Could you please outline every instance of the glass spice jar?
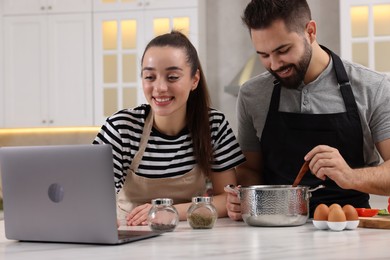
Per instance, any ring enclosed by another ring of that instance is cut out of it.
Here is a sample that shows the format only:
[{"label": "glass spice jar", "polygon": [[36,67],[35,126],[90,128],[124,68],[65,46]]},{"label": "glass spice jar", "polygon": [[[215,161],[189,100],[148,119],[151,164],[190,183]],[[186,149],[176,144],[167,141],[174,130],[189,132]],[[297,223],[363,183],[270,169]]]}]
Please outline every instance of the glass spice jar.
[{"label": "glass spice jar", "polygon": [[187,212],[187,220],[190,226],[194,229],[212,229],[218,217],[216,209],[212,203],[212,197],[192,197],[192,204],[189,208]]},{"label": "glass spice jar", "polygon": [[179,221],[179,215],[176,209],[173,205],[173,200],[169,198],[158,198],[151,201],[152,207],[149,212],[147,220],[149,226],[153,231],[166,232],[173,231],[176,227]]}]

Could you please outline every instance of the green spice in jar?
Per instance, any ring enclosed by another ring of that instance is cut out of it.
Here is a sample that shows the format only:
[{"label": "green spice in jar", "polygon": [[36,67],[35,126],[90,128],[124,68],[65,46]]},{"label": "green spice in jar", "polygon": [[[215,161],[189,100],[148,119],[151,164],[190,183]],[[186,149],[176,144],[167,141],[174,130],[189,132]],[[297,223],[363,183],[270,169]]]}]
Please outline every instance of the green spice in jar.
[{"label": "green spice in jar", "polygon": [[217,219],[217,212],[215,208],[211,203],[212,199],[211,197],[194,197],[192,200],[192,204],[187,212],[187,220],[190,226],[194,229],[212,229]]},{"label": "green spice in jar", "polygon": [[215,217],[209,216],[204,216],[200,214],[192,213],[194,214],[189,215],[188,218],[189,223],[191,227],[195,229],[199,229],[212,228],[215,220]]}]

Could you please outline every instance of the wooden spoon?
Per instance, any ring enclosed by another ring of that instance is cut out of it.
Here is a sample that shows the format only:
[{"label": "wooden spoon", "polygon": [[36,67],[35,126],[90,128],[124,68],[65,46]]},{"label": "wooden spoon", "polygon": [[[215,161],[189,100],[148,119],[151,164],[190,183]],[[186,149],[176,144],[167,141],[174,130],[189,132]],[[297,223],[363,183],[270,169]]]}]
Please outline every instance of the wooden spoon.
[{"label": "wooden spoon", "polygon": [[311,161],[305,161],[302,166],[299,172],[292,185],[292,187],[296,187],[298,185],[305,174],[309,169],[309,162]]}]

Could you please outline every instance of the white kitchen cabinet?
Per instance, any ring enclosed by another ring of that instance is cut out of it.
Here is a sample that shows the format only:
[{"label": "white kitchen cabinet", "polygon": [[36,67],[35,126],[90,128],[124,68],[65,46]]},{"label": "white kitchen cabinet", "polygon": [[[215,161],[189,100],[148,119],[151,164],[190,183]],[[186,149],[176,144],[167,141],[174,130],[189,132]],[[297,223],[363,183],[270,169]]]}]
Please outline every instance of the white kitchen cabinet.
[{"label": "white kitchen cabinet", "polygon": [[61,126],[93,125],[92,47],[92,16],[90,12],[82,14],[55,14],[8,16],[3,17],[4,29],[4,94],[5,98],[4,115],[4,126],[9,127]]},{"label": "white kitchen cabinet", "polygon": [[[189,8],[188,3],[197,4],[200,1],[163,1],[147,1],[150,5],[141,7],[136,4],[144,1],[135,1],[95,0],[94,5],[94,10],[117,10],[122,4],[127,7],[131,2],[134,6],[133,10],[124,12],[114,11],[101,11],[94,13],[94,66],[95,116],[95,125],[102,125],[106,118],[121,109],[133,107],[146,102],[142,91],[141,72],[141,58],[146,45],[154,36],[169,32],[174,28],[181,31],[188,36],[197,49],[199,45],[199,4]],[[157,3],[158,8],[153,8],[152,3]],[[167,8],[175,2],[175,8]],[[108,7],[104,6],[103,2],[107,2]],[[114,9],[110,4],[116,5]]]},{"label": "white kitchen cabinet", "polygon": [[94,0],[93,4],[93,8],[95,12],[104,11],[129,11],[149,9],[172,9],[192,7],[198,7],[198,0]]},{"label": "white kitchen cabinet", "polygon": [[53,14],[60,13],[74,13],[91,12],[92,8],[92,4],[91,0],[3,0],[3,13],[6,15],[12,15],[35,14],[40,14],[49,13]]},{"label": "white kitchen cabinet", "polygon": [[390,12],[390,0],[340,0],[341,48],[341,56],[346,59],[359,63],[374,70],[382,72],[390,73]]},{"label": "white kitchen cabinet", "polygon": [[[140,59],[146,43],[155,36],[169,31],[173,28],[181,30],[188,35],[195,46],[199,47],[201,40],[199,36],[200,24],[204,25],[204,19],[198,18],[206,0],[46,0],[0,0],[3,26],[2,43],[4,53],[1,65],[4,73],[0,85],[0,99],[5,99],[0,106],[0,126],[8,127],[101,125],[107,116],[122,108],[135,106],[145,102],[142,90],[140,75]],[[199,56],[205,56],[204,51]]]}]

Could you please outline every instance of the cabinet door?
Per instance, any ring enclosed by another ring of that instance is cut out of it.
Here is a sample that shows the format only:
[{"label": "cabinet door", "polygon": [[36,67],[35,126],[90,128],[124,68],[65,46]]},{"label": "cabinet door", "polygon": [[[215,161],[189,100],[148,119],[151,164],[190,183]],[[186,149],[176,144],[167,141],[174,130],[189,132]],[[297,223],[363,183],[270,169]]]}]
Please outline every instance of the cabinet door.
[{"label": "cabinet door", "polygon": [[88,12],[92,12],[92,0],[47,0],[47,7],[48,13],[77,13]]},{"label": "cabinet door", "polygon": [[26,14],[41,14],[46,11],[47,0],[3,0],[3,7],[4,13],[5,15]]},{"label": "cabinet door", "polygon": [[145,44],[144,40],[143,11],[131,11],[133,12],[118,13],[120,12],[95,14],[94,21],[94,48],[95,52],[94,56],[95,74],[95,124],[100,125],[104,122],[106,118],[121,109],[125,108],[134,107],[138,104],[143,102],[143,95],[140,78],[140,60]]},{"label": "cabinet door", "polygon": [[146,8],[150,8],[157,9],[155,8],[162,9],[171,9],[180,8],[193,7],[197,7],[198,5],[198,0],[151,0],[145,0],[145,4],[144,4]]},{"label": "cabinet door", "polygon": [[7,15],[37,14],[44,14],[48,13],[52,14],[57,13],[66,13],[91,12],[92,8],[92,0],[2,0],[3,4],[4,14]]},{"label": "cabinet door", "polygon": [[93,7],[94,11],[119,11],[130,10],[163,9],[174,9],[188,7],[194,7],[198,6],[198,0],[93,0]]},{"label": "cabinet door", "polygon": [[144,8],[144,0],[93,0],[93,11],[96,12],[102,11],[107,12],[114,11],[135,10],[139,10]]},{"label": "cabinet door", "polygon": [[50,124],[58,126],[68,126],[93,125],[93,106],[92,102],[93,98],[92,83],[92,20],[91,14],[77,14],[67,15],[62,14],[60,15],[49,15],[48,18],[48,51],[49,55],[48,80],[49,84],[48,93],[48,101],[49,105],[48,118]]},{"label": "cabinet door", "polygon": [[33,126],[41,126],[46,117],[47,105],[47,39],[46,18],[41,16],[22,16],[18,17],[8,17],[4,18],[4,50],[5,87],[4,85],[5,103],[4,109],[5,115],[5,126],[10,127]]},{"label": "cabinet door", "polygon": [[387,73],[390,73],[390,25],[390,0],[345,0],[340,2],[340,16],[341,36],[341,54],[343,58],[359,63],[374,70]]},{"label": "cabinet door", "polygon": [[198,47],[198,29],[197,8],[182,8],[184,9],[160,10],[148,10],[145,14],[145,41],[148,42],[153,38],[159,35],[170,32],[173,29],[180,31],[185,34],[189,38],[196,48]]},{"label": "cabinet door", "polygon": [[93,120],[92,108],[92,52],[91,14],[76,14],[71,15],[20,16],[4,18],[5,40],[5,115],[5,127],[66,126],[91,125]]}]

